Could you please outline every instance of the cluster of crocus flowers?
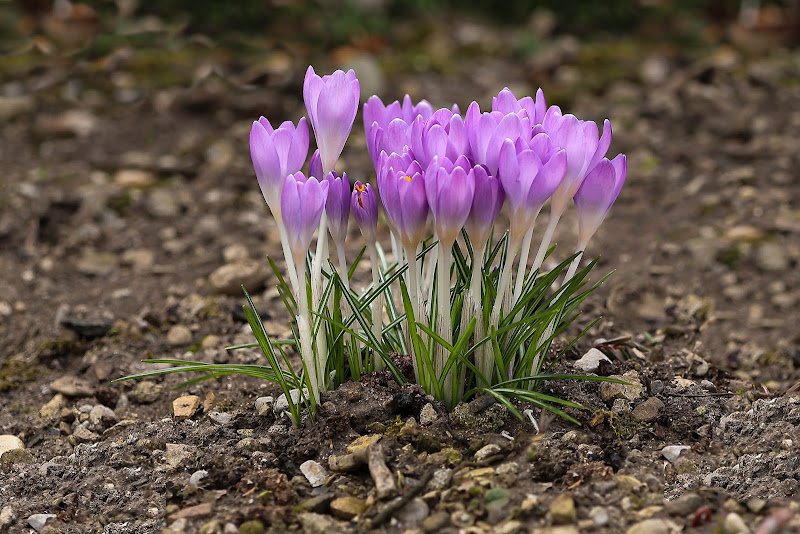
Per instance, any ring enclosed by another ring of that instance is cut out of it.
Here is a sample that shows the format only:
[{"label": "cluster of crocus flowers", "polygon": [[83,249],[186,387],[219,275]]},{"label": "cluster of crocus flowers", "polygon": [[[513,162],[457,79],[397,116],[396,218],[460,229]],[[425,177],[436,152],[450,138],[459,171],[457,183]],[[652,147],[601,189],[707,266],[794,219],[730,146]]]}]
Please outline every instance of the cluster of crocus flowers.
[{"label": "cluster of crocus flowers", "polygon": [[[455,335],[465,331],[465,319],[476,318],[474,339],[482,339],[520,300],[527,279],[538,274],[558,222],[573,198],[579,221],[578,253],[565,278],[575,275],[582,254],[619,193],[628,171],[624,154],[606,159],[611,139],[611,124],[606,120],[601,136],[597,124],[564,113],[556,106],[548,107],[541,89],[534,97],[519,98],[505,88],[492,101],[491,110],[483,111],[474,101],[463,116],[457,106],[436,110],[425,100],[413,105],[410,96],[385,106],[378,96],[369,97],[362,110],[369,154],[375,170],[374,187],[362,176],[351,185],[346,173],[339,175],[334,168],[351,130],[359,106],[359,84],[353,70],[320,77],[309,67],[302,92],[318,148],[309,162],[308,178],[300,172],[308,155],[309,133],[305,118],[296,124],[285,122],[275,131],[264,117],[252,124],[251,154],[261,189],[278,225],[297,306],[298,339],[308,383],[316,399],[328,382],[327,351],[324,335],[311,336],[311,317],[328,305],[321,293],[322,275],[340,278],[345,291],[351,292],[345,248],[351,211],[364,237],[372,268],[372,287],[376,289],[389,273],[379,271],[378,208],[381,204],[391,236],[395,261],[404,269],[403,280],[411,304],[406,319],[435,324],[435,351],[418,355],[419,343],[407,343],[417,382],[452,406],[464,389],[468,366],[454,366],[450,360]],[[470,242],[471,258],[460,317],[453,318],[454,248],[464,236]],[[494,356],[489,349],[474,351],[475,384],[489,387],[508,378],[492,367]],[[550,218],[531,268],[528,263],[535,221],[549,199]],[[385,303],[382,294],[371,302],[369,319],[375,340],[383,341]],[[505,234],[507,240],[499,274],[489,277],[489,244]],[[498,213],[507,205],[509,228],[498,228]],[[307,273],[306,261],[315,230],[318,242]],[[491,283],[492,310],[484,312],[486,283]],[[334,243],[328,268],[328,231]],[[435,247],[422,248],[432,233]],[[383,368],[381,357],[375,357],[374,368]]]}]

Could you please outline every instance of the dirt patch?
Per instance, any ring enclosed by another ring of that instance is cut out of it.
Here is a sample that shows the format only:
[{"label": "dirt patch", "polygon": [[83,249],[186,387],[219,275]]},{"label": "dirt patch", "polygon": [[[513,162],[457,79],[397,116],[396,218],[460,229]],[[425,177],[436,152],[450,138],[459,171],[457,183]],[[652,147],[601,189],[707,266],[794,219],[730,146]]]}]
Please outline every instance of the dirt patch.
[{"label": "dirt patch", "polygon": [[[240,310],[244,299],[209,282],[217,268],[280,255],[275,229],[256,185],[246,148],[249,125],[261,113],[275,120],[299,116],[302,75],[311,58],[271,65],[259,90],[235,78],[245,67],[222,56],[190,56],[199,79],[160,86],[134,69],[145,52],[104,72],[88,60],[33,60],[4,78],[3,110],[2,145],[4,179],[0,187],[0,434],[21,438],[26,448],[4,455],[0,478],[0,530],[11,532],[276,532],[440,531],[445,532],[652,532],[740,532],[736,526],[782,520],[786,533],[800,529],[797,507],[800,397],[790,389],[800,381],[798,336],[800,193],[794,171],[800,164],[800,73],[795,52],[777,50],[753,58],[725,47],[710,55],[656,55],[645,48],[621,62],[643,69],[660,60],[667,74],[660,80],[623,73],[597,90],[563,82],[595,45],[585,42],[538,83],[564,90],[567,108],[582,117],[615,121],[613,153],[627,152],[630,163],[628,182],[588,254],[603,253],[596,272],[617,271],[587,302],[581,324],[603,317],[561,365],[563,372],[595,344],[615,355],[602,374],[623,375],[639,388],[613,392],[596,383],[552,382],[547,391],[585,406],[569,413],[583,423],[578,427],[533,411],[539,434],[530,420],[517,420],[496,405],[447,413],[420,390],[376,373],[323,396],[318,425],[295,428],[263,397],[278,397],[276,388],[244,377],[224,378],[174,391],[181,378],[173,375],[141,383],[111,383],[111,379],[148,369],[140,360],[148,355],[188,357],[210,362],[263,362],[253,349],[225,353],[223,346],[253,341]],[[407,90],[438,105],[486,100],[505,85],[534,93],[516,61],[494,49],[470,62],[456,61],[441,72],[389,71],[387,99]],[[254,269],[248,284],[271,335],[284,338],[290,329],[270,271]],[[371,176],[362,133],[358,126],[345,150],[343,165],[356,178]],[[172,417],[172,402],[184,393],[199,396],[201,406],[184,421]],[[565,219],[556,238],[568,248],[574,241],[574,218]],[[646,351],[602,342],[627,335]],[[475,66],[485,65],[498,81],[476,78]],[[369,454],[357,450],[365,435],[374,441]],[[332,469],[348,454],[349,469]],[[491,42],[502,38],[484,27]]]}]

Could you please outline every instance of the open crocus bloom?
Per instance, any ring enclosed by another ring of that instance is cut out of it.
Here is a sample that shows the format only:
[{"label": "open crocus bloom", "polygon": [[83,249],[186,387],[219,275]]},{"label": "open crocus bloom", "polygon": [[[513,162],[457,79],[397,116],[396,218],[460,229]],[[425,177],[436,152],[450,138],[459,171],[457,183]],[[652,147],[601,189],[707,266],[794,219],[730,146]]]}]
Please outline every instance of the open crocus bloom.
[{"label": "open crocus bloom", "polygon": [[610,161],[604,157],[588,175],[574,197],[575,204],[577,209],[579,234],[579,248],[584,248],[601,224],[618,196],[623,185],[627,174],[627,160],[625,154],[620,154]]},{"label": "open crocus bloom", "polygon": [[358,108],[360,96],[360,86],[353,70],[346,72],[337,69],[333,74],[322,77],[315,74],[313,67],[309,66],[305,78],[303,92],[304,100],[314,131],[322,162],[323,172],[329,172],[333,170],[351,130]]},{"label": "open crocus bloom", "polygon": [[325,204],[329,186],[327,181],[318,182],[314,177],[306,179],[301,171],[286,177],[281,197],[282,218],[285,226],[290,248],[296,264],[303,265],[314,233],[318,226]]},{"label": "open crocus bloom", "polygon": [[273,129],[269,121],[262,117],[253,123],[250,134],[250,152],[259,185],[263,195],[270,209],[276,217],[280,217],[281,211],[281,193],[286,176],[299,171],[302,167],[308,154],[309,142],[309,132],[306,118],[301,118],[296,127],[289,121],[283,122],[277,129]]}]

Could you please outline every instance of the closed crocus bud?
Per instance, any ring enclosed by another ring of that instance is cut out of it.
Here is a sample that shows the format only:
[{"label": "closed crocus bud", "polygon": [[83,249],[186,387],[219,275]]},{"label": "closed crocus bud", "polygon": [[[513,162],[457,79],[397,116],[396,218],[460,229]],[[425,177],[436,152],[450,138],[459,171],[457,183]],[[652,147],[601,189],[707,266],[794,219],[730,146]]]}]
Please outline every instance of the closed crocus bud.
[{"label": "closed crocus bud", "polygon": [[325,180],[328,184],[328,192],[325,207],[328,219],[328,226],[331,236],[338,247],[343,245],[347,234],[347,229],[350,212],[350,187],[346,172],[340,178],[335,171],[331,171],[327,175]]},{"label": "closed crocus bud", "polygon": [[555,211],[561,213],[565,210],[570,199],[572,199],[586,176],[604,156],[608,150],[612,137],[611,123],[607,119],[604,123],[602,136],[599,136],[597,124],[591,121],[583,121],[578,119],[573,115],[562,115],[560,110],[556,105],[547,110],[543,123],[544,130],[550,137],[555,145],[565,149],[567,157],[567,170],[563,181],[553,196],[553,206]]},{"label": "closed crocus bud", "polygon": [[384,152],[381,157],[379,174],[381,199],[386,215],[405,248],[414,251],[425,235],[425,229],[429,211],[425,188],[425,181],[422,168],[416,160],[412,160],[408,154],[400,155],[396,154],[388,155]]},{"label": "closed crocus bud", "polygon": [[[371,128],[367,131],[367,144],[369,153],[372,160],[374,168],[377,169],[381,152],[402,154],[411,144],[411,124],[400,118],[392,119],[386,126],[381,126],[376,122],[373,123]],[[420,116],[417,120],[423,120]]]},{"label": "closed crocus bud", "polygon": [[469,143],[463,118],[458,114],[448,109],[439,109],[427,121],[415,120],[411,128],[411,149],[415,158],[419,161],[422,167],[426,168],[436,155],[441,158],[446,157],[452,161],[463,155],[471,158]]},{"label": "closed crocus bud", "polygon": [[575,204],[577,209],[579,234],[578,240],[580,249],[584,248],[601,224],[618,196],[626,178],[627,172],[627,161],[625,155],[621,154],[610,161],[604,157],[586,177],[574,198]]},{"label": "closed crocus bud", "polygon": [[537,91],[535,100],[530,97],[524,97],[518,100],[510,89],[504,88],[492,101],[492,111],[498,111],[505,115],[511,113],[519,114],[524,111],[532,125],[540,124],[543,120],[547,110],[545,97],[541,88]]},{"label": "closed crocus bud", "polygon": [[432,213],[437,235],[442,245],[449,248],[453,245],[470,212],[473,200],[475,188],[475,180],[472,166],[465,156],[460,156],[455,162],[451,162],[448,157],[440,158],[435,156],[428,167],[425,174],[425,181],[426,197]]},{"label": "closed crocus bud", "polygon": [[318,149],[313,153],[309,163],[309,169],[308,176],[316,178],[319,182],[325,176],[322,170],[322,164],[320,154]]},{"label": "closed crocus bud", "polygon": [[250,145],[251,157],[262,193],[272,213],[277,217],[281,217],[281,194],[286,176],[301,170],[307,156],[309,144],[309,132],[306,118],[301,118],[296,127],[289,121],[283,122],[277,129],[273,129],[269,121],[262,117],[253,123],[250,134]]},{"label": "closed crocus bud", "polygon": [[352,192],[350,205],[354,217],[364,237],[369,244],[374,244],[376,240],[376,236],[378,215],[378,207],[376,195],[371,185],[356,181]]},{"label": "closed crocus bud", "polygon": [[328,172],[333,170],[351,130],[358,108],[360,96],[360,86],[353,70],[346,72],[338,70],[332,74],[321,77],[315,74],[313,67],[309,66],[305,76],[303,92],[304,101],[312,124],[321,156],[323,171]]},{"label": "closed crocus bud", "polygon": [[289,244],[295,262],[298,266],[303,265],[314,233],[318,226],[325,204],[329,185],[327,181],[318,182],[315,177],[307,178],[300,172],[286,177],[281,197],[282,218],[285,226]]},{"label": "closed crocus bud", "polygon": [[524,234],[533,224],[543,205],[558,187],[564,177],[566,166],[566,154],[564,150],[555,150],[546,134],[538,134],[529,147],[521,142],[513,143],[509,140],[505,141],[500,152],[499,175],[510,211],[511,231],[517,235]]},{"label": "closed crocus bud", "polygon": [[499,179],[488,174],[486,168],[477,164],[471,171],[474,183],[474,194],[471,209],[464,226],[474,248],[482,248],[488,240],[494,223],[504,202],[505,194]]}]

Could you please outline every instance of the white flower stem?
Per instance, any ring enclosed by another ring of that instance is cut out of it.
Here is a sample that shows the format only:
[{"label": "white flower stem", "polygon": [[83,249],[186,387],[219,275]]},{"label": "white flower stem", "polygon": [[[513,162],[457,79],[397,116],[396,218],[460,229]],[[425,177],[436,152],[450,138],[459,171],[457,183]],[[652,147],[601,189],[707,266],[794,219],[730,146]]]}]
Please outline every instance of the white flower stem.
[{"label": "white flower stem", "polygon": [[[319,382],[317,358],[315,358],[311,329],[311,324],[307,296],[304,292],[298,299],[298,309],[297,322],[300,339],[300,352],[308,374],[309,382],[314,399],[319,402]],[[294,263],[300,263],[303,259],[295,257]]]},{"label": "white flower stem", "polygon": [[575,251],[579,253],[570,265],[563,282],[562,287],[568,283],[574,276],[579,266],[583,256],[585,249],[585,245],[580,247],[580,245]]},{"label": "white flower stem", "polygon": [[[415,321],[419,321],[423,319],[420,315],[420,309],[419,264],[415,251],[406,248],[405,252],[408,260],[407,283],[412,310]],[[416,382],[425,387],[427,380],[421,380],[421,372],[425,370],[420,370],[417,358],[422,356],[415,353],[414,349],[414,345],[409,332],[409,336],[408,345],[411,349],[412,355],[412,361]]]},{"label": "white flower stem", "polygon": [[[437,320],[437,330],[439,335],[443,340],[452,345],[452,327],[450,293],[450,265],[452,261],[452,243],[440,243],[438,247],[437,291],[437,305],[438,309]],[[443,385],[443,395],[445,404],[449,408],[453,408],[453,368],[446,373]],[[450,354],[444,346],[437,344],[436,351],[435,367],[437,378],[441,377]]]},{"label": "white flower stem", "polygon": [[318,309],[319,301],[321,300],[322,284],[322,278],[321,274],[323,259],[326,255],[327,243],[327,218],[326,211],[323,210],[320,220],[316,248],[316,252],[312,264],[311,280],[312,286],[312,304],[314,309]]},{"label": "white flower stem", "polygon": [[299,299],[300,289],[296,266],[290,246],[289,246],[287,233],[280,214],[276,215],[276,221],[279,231],[280,238],[290,281],[295,298],[295,300]]},{"label": "white flower stem", "polygon": [[510,281],[511,275],[513,268],[513,263],[516,256],[516,251],[519,247],[519,238],[515,232],[510,232],[509,237],[508,251],[498,284],[496,295],[490,318],[490,324],[496,326],[499,324],[500,312],[503,306],[503,300]]},{"label": "white flower stem", "polygon": [[[465,298],[464,309],[462,313],[461,332],[464,332],[471,317],[477,318],[473,337],[476,341],[486,336],[486,330],[482,308],[482,278],[483,260],[486,248],[486,241],[473,247],[474,253],[470,286]],[[476,367],[486,380],[481,382],[483,386],[487,387],[491,386],[492,376],[493,357],[490,343],[484,343],[475,351]]]},{"label": "white flower stem", "polygon": [[527,262],[530,250],[533,231],[533,226],[531,226],[523,238],[519,263],[511,305],[512,307],[516,305],[522,293],[524,283],[527,271]]},{"label": "white flower stem", "polygon": [[[377,338],[379,342],[382,340],[382,320],[383,298],[382,292],[371,302],[372,322],[373,335]],[[374,242],[368,245],[372,272],[373,286],[374,290],[379,287],[380,283],[378,257],[377,249]],[[375,371],[381,371],[384,367],[383,360],[379,354],[373,354]]]},{"label": "white flower stem", "polygon": [[531,268],[531,272],[538,270],[541,266],[544,260],[545,255],[550,246],[556,227],[563,212],[554,211],[552,206],[547,226],[538,251],[533,264]]}]

